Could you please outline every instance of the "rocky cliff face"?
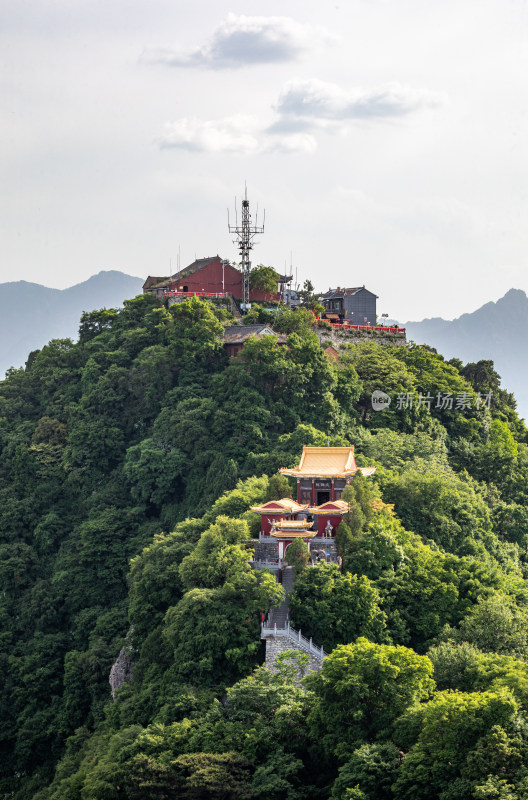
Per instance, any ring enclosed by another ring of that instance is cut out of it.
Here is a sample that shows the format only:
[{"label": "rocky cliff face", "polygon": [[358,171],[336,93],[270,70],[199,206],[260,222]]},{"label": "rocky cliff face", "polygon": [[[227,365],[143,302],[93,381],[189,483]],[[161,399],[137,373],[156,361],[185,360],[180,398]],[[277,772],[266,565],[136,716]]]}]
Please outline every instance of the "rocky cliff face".
[{"label": "rocky cliff face", "polygon": [[115,693],[124,683],[132,678],[132,667],[130,649],[126,643],[121,649],[117,658],[110,671],[109,680],[111,688],[112,698],[115,699]]}]

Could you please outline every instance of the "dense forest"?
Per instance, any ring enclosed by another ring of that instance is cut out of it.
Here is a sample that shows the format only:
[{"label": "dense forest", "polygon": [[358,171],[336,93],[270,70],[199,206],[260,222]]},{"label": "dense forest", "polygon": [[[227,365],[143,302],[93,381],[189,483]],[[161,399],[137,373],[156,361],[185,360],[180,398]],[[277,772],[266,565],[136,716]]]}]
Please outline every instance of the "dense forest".
[{"label": "dense forest", "polygon": [[[160,800],[173,798],[239,800],[520,800],[528,795],[528,432],[490,361],[463,365],[424,346],[343,342],[338,361],[329,360],[312,328],[311,312],[279,309],[268,318],[289,340],[283,347],[272,337],[250,339],[239,356],[228,360],[220,338],[229,313],[194,298],[169,308],[147,294],[126,302],[123,309],[83,313],[77,343],[57,339],[30,355],[24,369],[11,370],[0,386],[0,798],[18,800]],[[354,478],[348,493],[352,510],[337,534],[341,563],[305,567],[300,560],[291,604],[292,622],[329,653],[320,671],[297,681],[286,659],[273,674],[264,667],[259,628],[261,613],[282,599],[273,574],[250,569],[250,547],[260,519],[248,507],[289,490],[277,469],[297,464],[303,445],[354,444],[358,465],[377,465],[375,479]],[[121,650],[132,663],[132,677],[111,697],[108,673]],[[409,399],[379,413],[371,408],[374,389]],[[418,402],[419,397],[440,395],[465,402]]]}]

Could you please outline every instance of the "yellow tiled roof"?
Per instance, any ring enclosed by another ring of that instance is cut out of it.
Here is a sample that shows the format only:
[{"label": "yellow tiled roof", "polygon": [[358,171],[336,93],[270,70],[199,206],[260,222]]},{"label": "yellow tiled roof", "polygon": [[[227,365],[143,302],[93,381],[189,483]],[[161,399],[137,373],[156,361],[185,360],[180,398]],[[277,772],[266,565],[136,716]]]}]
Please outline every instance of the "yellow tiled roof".
[{"label": "yellow tiled roof", "polygon": [[290,530],[298,530],[310,528],[312,526],[312,522],[305,520],[280,520],[274,523],[274,525],[277,529]]},{"label": "yellow tiled roof", "polygon": [[364,477],[368,477],[372,475],[376,472],[376,467],[374,466],[370,466],[372,467],[364,467],[360,468],[360,470]]},{"label": "yellow tiled roof", "polygon": [[332,500],[316,507],[309,507],[308,512],[315,515],[320,514],[332,515],[333,513],[337,515],[347,513],[350,509],[349,503],[341,500]]},{"label": "yellow tiled roof", "polygon": [[312,447],[304,446],[300,462],[298,466],[292,469],[281,468],[279,472],[286,475],[297,477],[343,477],[355,474],[357,470],[354,455],[354,447]]},{"label": "yellow tiled roof", "polygon": [[301,538],[314,538],[319,533],[315,530],[300,530],[280,529],[278,528],[270,531],[270,536],[280,539]]},{"label": "yellow tiled roof", "polygon": [[269,514],[284,513],[298,513],[307,509],[309,504],[299,504],[290,498],[284,498],[277,500],[269,501],[260,506],[249,507],[251,510],[257,513],[263,514],[267,513]]}]

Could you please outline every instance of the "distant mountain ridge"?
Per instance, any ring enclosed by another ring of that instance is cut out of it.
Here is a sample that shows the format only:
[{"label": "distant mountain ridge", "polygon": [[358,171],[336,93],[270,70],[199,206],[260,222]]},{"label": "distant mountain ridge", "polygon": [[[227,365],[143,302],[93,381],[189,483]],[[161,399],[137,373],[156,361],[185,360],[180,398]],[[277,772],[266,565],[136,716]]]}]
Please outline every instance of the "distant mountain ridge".
[{"label": "distant mountain ridge", "polygon": [[517,400],[519,414],[528,420],[528,347],[526,333],[528,322],[528,298],[524,290],[512,289],[496,302],[488,302],[474,312],[464,314],[452,321],[436,318],[425,319],[419,322],[409,322],[405,324],[408,339],[420,344],[425,343],[434,347],[447,358],[457,357],[465,362],[489,359],[494,360],[496,370],[501,376],[501,384],[503,388],[514,393]]},{"label": "distant mountain ridge", "polygon": [[62,290],[24,281],[19,281],[0,284],[0,380],[8,368],[23,366],[30,352],[43,347],[51,338],[77,338],[80,317],[83,311],[121,306],[124,300],[135,296],[141,292],[143,280],[115,270],[102,271],[83,282]]}]

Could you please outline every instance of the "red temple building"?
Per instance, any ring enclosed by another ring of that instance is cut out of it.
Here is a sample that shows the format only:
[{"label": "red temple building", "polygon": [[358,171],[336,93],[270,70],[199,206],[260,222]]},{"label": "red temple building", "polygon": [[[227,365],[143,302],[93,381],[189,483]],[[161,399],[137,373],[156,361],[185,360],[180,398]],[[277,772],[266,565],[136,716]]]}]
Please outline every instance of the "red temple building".
[{"label": "red temple building", "polygon": [[[198,259],[170,277],[161,278],[149,276],[143,286],[143,292],[149,292],[161,298],[171,294],[184,295],[196,294],[200,295],[215,294],[226,294],[240,300],[243,295],[243,279],[242,272],[226,260],[217,255],[212,257]],[[276,292],[266,292],[255,288],[250,290],[250,302],[259,302],[280,301],[283,295],[284,289],[292,280],[292,276],[279,276]]]},{"label": "red temple building", "polygon": [[295,538],[302,538],[308,545],[312,541],[334,538],[344,515],[350,511],[349,504],[341,499],[341,493],[357,472],[361,472],[365,477],[374,474],[376,467],[358,468],[355,461],[353,446],[343,447],[304,447],[299,466],[290,469],[281,468],[280,473],[297,479],[297,501],[287,498],[269,501],[259,506],[254,506],[250,509],[261,516],[260,540],[269,542],[276,540],[278,546],[274,557],[280,567],[288,547]]},{"label": "red temple building", "polygon": [[312,529],[313,524],[311,520],[291,520],[280,520],[270,529],[270,536],[276,539],[278,544],[278,558],[280,563],[283,560],[287,549],[294,539],[301,538],[307,543],[317,535],[316,531]]},{"label": "red temple building", "polygon": [[309,507],[307,512],[316,518],[317,528],[317,535],[321,537],[334,537],[337,530],[342,520],[343,515],[349,512],[350,509],[349,504],[341,500],[333,500],[316,507]]},{"label": "red temple building", "polygon": [[374,474],[376,467],[358,468],[355,461],[353,446],[343,447],[312,447],[304,446],[299,465],[291,469],[285,468],[278,469],[280,473],[287,476],[296,478],[297,484],[297,502],[308,504],[313,507],[317,507],[334,500],[340,500],[345,487],[359,470],[366,477]]}]

